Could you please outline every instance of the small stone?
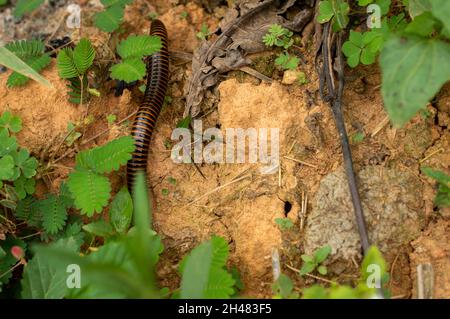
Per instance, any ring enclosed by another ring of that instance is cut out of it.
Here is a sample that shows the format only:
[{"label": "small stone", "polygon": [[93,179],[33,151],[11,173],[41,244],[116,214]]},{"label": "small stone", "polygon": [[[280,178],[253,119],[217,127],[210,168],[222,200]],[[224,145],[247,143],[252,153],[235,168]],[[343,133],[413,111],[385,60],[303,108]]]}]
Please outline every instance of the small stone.
[{"label": "small stone", "polygon": [[289,85],[291,85],[295,83],[299,77],[299,73],[301,72],[294,70],[286,70],[284,73],[282,81],[282,84]]}]

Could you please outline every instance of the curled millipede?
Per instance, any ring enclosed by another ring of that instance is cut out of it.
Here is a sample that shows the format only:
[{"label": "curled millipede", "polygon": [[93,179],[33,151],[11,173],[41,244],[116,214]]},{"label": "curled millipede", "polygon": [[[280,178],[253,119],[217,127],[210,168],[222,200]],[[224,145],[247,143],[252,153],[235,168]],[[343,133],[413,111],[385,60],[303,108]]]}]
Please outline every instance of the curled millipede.
[{"label": "curled millipede", "polygon": [[150,140],[159,114],[164,101],[166,90],[168,85],[169,65],[169,56],[167,34],[164,24],[159,20],[154,20],[151,26],[150,35],[160,37],[162,45],[161,50],[155,53],[148,59],[147,66],[147,84],[144,98],[135,117],[131,131],[131,135],[135,142],[135,150],[131,158],[127,164],[127,187],[131,193],[136,174],[139,171],[146,173],[147,167],[147,162]]}]

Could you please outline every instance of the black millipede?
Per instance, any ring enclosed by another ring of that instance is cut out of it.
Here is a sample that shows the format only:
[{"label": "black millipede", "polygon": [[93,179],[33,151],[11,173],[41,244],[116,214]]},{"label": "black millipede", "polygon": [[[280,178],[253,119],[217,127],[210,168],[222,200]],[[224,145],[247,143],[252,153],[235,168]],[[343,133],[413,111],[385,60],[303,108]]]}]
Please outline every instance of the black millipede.
[{"label": "black millipede", "polygon": [[131,135],[135,142],[135,150],[127,164],[127,183],[128,189],[131,193],[136,174],[139,171],[146,173],[149,148],[151,137],[155,127],[157,119],[163,104],[168,84],[169,68],[169,57],[167,33],[165,26],[160,20],[154,20],[151,25],[150,35],[160,37],[162,46],[160,50],[148,58],[147,63],[147,84],[143,100],[139,108],[134,120],[131,131]]}]

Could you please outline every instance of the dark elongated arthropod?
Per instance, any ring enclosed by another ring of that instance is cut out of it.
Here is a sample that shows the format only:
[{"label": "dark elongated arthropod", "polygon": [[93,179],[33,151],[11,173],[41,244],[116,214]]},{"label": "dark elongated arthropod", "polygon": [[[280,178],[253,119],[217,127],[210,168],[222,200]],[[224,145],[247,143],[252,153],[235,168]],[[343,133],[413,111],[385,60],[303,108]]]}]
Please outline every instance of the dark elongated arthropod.
[{"label": "dark elongated arthropod", "polygon": [[127,183],[129,191],[132,192],[132,186],[135,179],[136,172],[141,171],[146,172],[150,140],[159,114],[164,101],[166,91],[168,83],[169,67],[169,56],[167,34],[166,28],[162,22],[158,20],[154,20],[151,26],[150,35],[155,36],[160,36],[162,45],[161,50],[155,53],[148,59],[147,66],[147,84],[144,98],[139,108],[134,120],[131,132],[136,147],[131,159],[127,164]]}]

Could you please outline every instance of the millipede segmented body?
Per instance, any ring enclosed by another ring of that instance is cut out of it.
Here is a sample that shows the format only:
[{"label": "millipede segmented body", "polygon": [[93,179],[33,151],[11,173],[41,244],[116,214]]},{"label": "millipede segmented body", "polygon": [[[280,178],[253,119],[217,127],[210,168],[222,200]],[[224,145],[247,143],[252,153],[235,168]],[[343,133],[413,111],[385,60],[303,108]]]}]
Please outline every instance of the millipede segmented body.
[{"label": "millipede segmented body", "polygon": [[147,161],[151,137],[156,124],[157,119],[164,101],[165,96],[168,83],[169,69],[169,56],[167,34],[166,28],[162,22],[158,20],[154,20],[151,26],[150,35],[160,37],[162,45],[161,50],[155,53],[148,59],[147,66],[147,85],[143,101],[140,106],[134,120],[131,132],[136,147],[131,159],[127,164],[127,183],[129,191],[131,192],[136,173],[139,171],[146,173],[147,167]]}]

